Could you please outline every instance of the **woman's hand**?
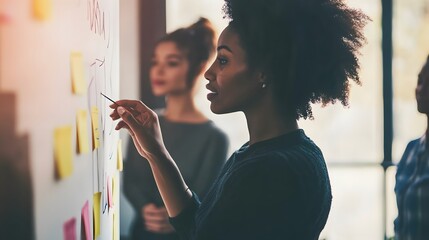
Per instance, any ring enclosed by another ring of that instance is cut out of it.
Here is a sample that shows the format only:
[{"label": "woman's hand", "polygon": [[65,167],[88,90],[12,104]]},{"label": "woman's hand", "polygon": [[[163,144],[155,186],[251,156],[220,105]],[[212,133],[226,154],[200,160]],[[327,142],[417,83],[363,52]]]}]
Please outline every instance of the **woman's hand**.
[{"label": "woman's hand", "polygon": [[158,119],[157,114],[140,101],[134,100],[120,100],[113,104],[109,107],[115,110],[109,116],[114,120],[121,119],[115,129],[119,130],[123,128],[127,129],[133,140],[134,144],[140,155],[151,161],[155,155],[162,153],[165,153],[166,151],[163,141]]},{"label": "woman's hand", "polygon": [[157,207],[152,203],[145,205],[142,209],[141,213],[144,220],[144,224],[145,229],[151,232],[163,234],[171,233],[175,231],[173,227],[169,222],[169,219],[167,211],[165,207]]},{"label": "woman's hand", "polygon": [[109,106],[114,110],[110,115],[113,120],[121,119],[115,129],[118,130],[124,128],[128,130],[139,153],[149,161],[157,185],[165,206],[168,212],[169,216],[175,217],[191,202],[192,194],[184,181],[182,176],[177,166],[165,147],[163,141],[158,118],[155,112],[149,108],[140,101],[132,100],[120,100]]}]

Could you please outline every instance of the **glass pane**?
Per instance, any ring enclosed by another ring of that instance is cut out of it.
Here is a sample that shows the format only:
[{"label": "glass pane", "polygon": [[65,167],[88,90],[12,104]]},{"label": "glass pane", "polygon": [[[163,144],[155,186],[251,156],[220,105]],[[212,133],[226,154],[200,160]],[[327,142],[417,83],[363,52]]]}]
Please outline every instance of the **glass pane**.
[{"label": "glass pane", "polygon": [[361,51],[360,62],[361,66],[360,77],[362,82],[362,86],[351,83],[350,102],[350,108],[345,108],[339,103],[322,108],[318,105],[314,106],[314,114],[315,120],[300,121],[300,125],[305,129],[308,134],[321,148],[328,162],[381,162],[383,154],[382,135],[382,121],[383,117],[382,104],[382,73],[381,38],[381,1],[367,0],[348,0],[347,3],[351,6],[360,9],[369,16],[372,20],[366,27],[364,33],[367,39],[367,43]]},{"label": "glass pane", "polygon": [[396,167],[391,167],[387,170],[386,175],[386,188],[387,204],[386,202],[387,216],[386,233],[388,237],[394,236],[394,221],[396,218],[398,213],[397,212],[396,197],[394,192],[395,182]]},{"label": "glass pane", "polygon": [[415,89],[417,82],[417,77],[429,53],[429,1],[425,0],[394,0],[394,7],[393,34],[393,72],[394,94],[394,132],[393,159],[398,162],[408,142],[413,139],[420,137],[425,132],[426,122],[424,115],[418,113],[415,98]]},{"label": "glass pane", "polygon": [[359,240],[366,239],[370,240],[383,239],[383,224],[382,211],[383,207],[382,198],[382,189],[383,172],[379,166],[364,168],[330,168],[330,173],[333,198],[332,207],[327,224],[321,235],[321,239],[332,240]]}]

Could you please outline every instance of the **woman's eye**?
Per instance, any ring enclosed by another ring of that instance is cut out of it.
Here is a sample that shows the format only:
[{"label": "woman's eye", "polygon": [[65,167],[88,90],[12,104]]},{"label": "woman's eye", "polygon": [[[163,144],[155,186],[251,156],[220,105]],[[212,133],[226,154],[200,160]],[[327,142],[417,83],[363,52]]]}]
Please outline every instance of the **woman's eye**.
[{"label": "woman's eye", "polygon": [[168,62],[168,66],[173,67],[175,67],[179,65],[179,62]]},{"label": "woman's eye", "polygon": [[220,65],[223,65],[227,64],[227,60],[224,58],[220,58],[220,57],[217,59]]},{"label": "woman's eye", "polygon": [[157,65],[157,61],[153,60],[150,62],[151,67],[152,66],[153,66]]}]

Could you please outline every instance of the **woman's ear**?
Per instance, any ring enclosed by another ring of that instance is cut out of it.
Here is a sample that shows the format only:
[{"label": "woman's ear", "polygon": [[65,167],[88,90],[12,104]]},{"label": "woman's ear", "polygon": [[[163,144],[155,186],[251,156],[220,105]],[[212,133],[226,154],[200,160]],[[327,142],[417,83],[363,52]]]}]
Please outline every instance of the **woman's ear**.
[{"label": "woman's ear", "polygon": [[266,75],[263,71],[260,71],[258,74],[258,79],[260,80],[258,80],[261,85],[261,88],[265,89],[267,87],[268,83]]},{"label": "woman's ear", "polygon": [[259,78],[261,82],[266,81],[266,74],[265,73],[261,71],[260,73],[259,71]]}]

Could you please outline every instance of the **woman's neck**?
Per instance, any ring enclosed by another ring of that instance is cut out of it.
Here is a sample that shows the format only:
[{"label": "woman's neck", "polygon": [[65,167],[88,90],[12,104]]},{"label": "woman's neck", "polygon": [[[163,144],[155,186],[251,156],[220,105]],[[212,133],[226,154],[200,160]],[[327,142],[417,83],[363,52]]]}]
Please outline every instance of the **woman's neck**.
[{"label": "woman's neck", "polygon": [[286,116],[278,111],[274,106],[274,102],[270,101],[267,103],[262,103],[255,107],[250,111],[245,111],[248,127],[250,139],[249,142],[250,145],[254,143],[273,138],[287,133],[298,129],[298,124],[295,118],[290,116]]},{"label": "woman's neck", "polygon": [[429,147],[429,114],[426,115],[427,122],[427,126],[425,135],[426,141],[426,146]]},{"label": "woman's neck", "polygon": [[201,112],[197,110],[193,98],[190,93],[181,94],[171,95],[166,96],[166,107],[164,113],[165,118],[171,121],[180,122],[198,123],[205,122],[208,120]]}]

